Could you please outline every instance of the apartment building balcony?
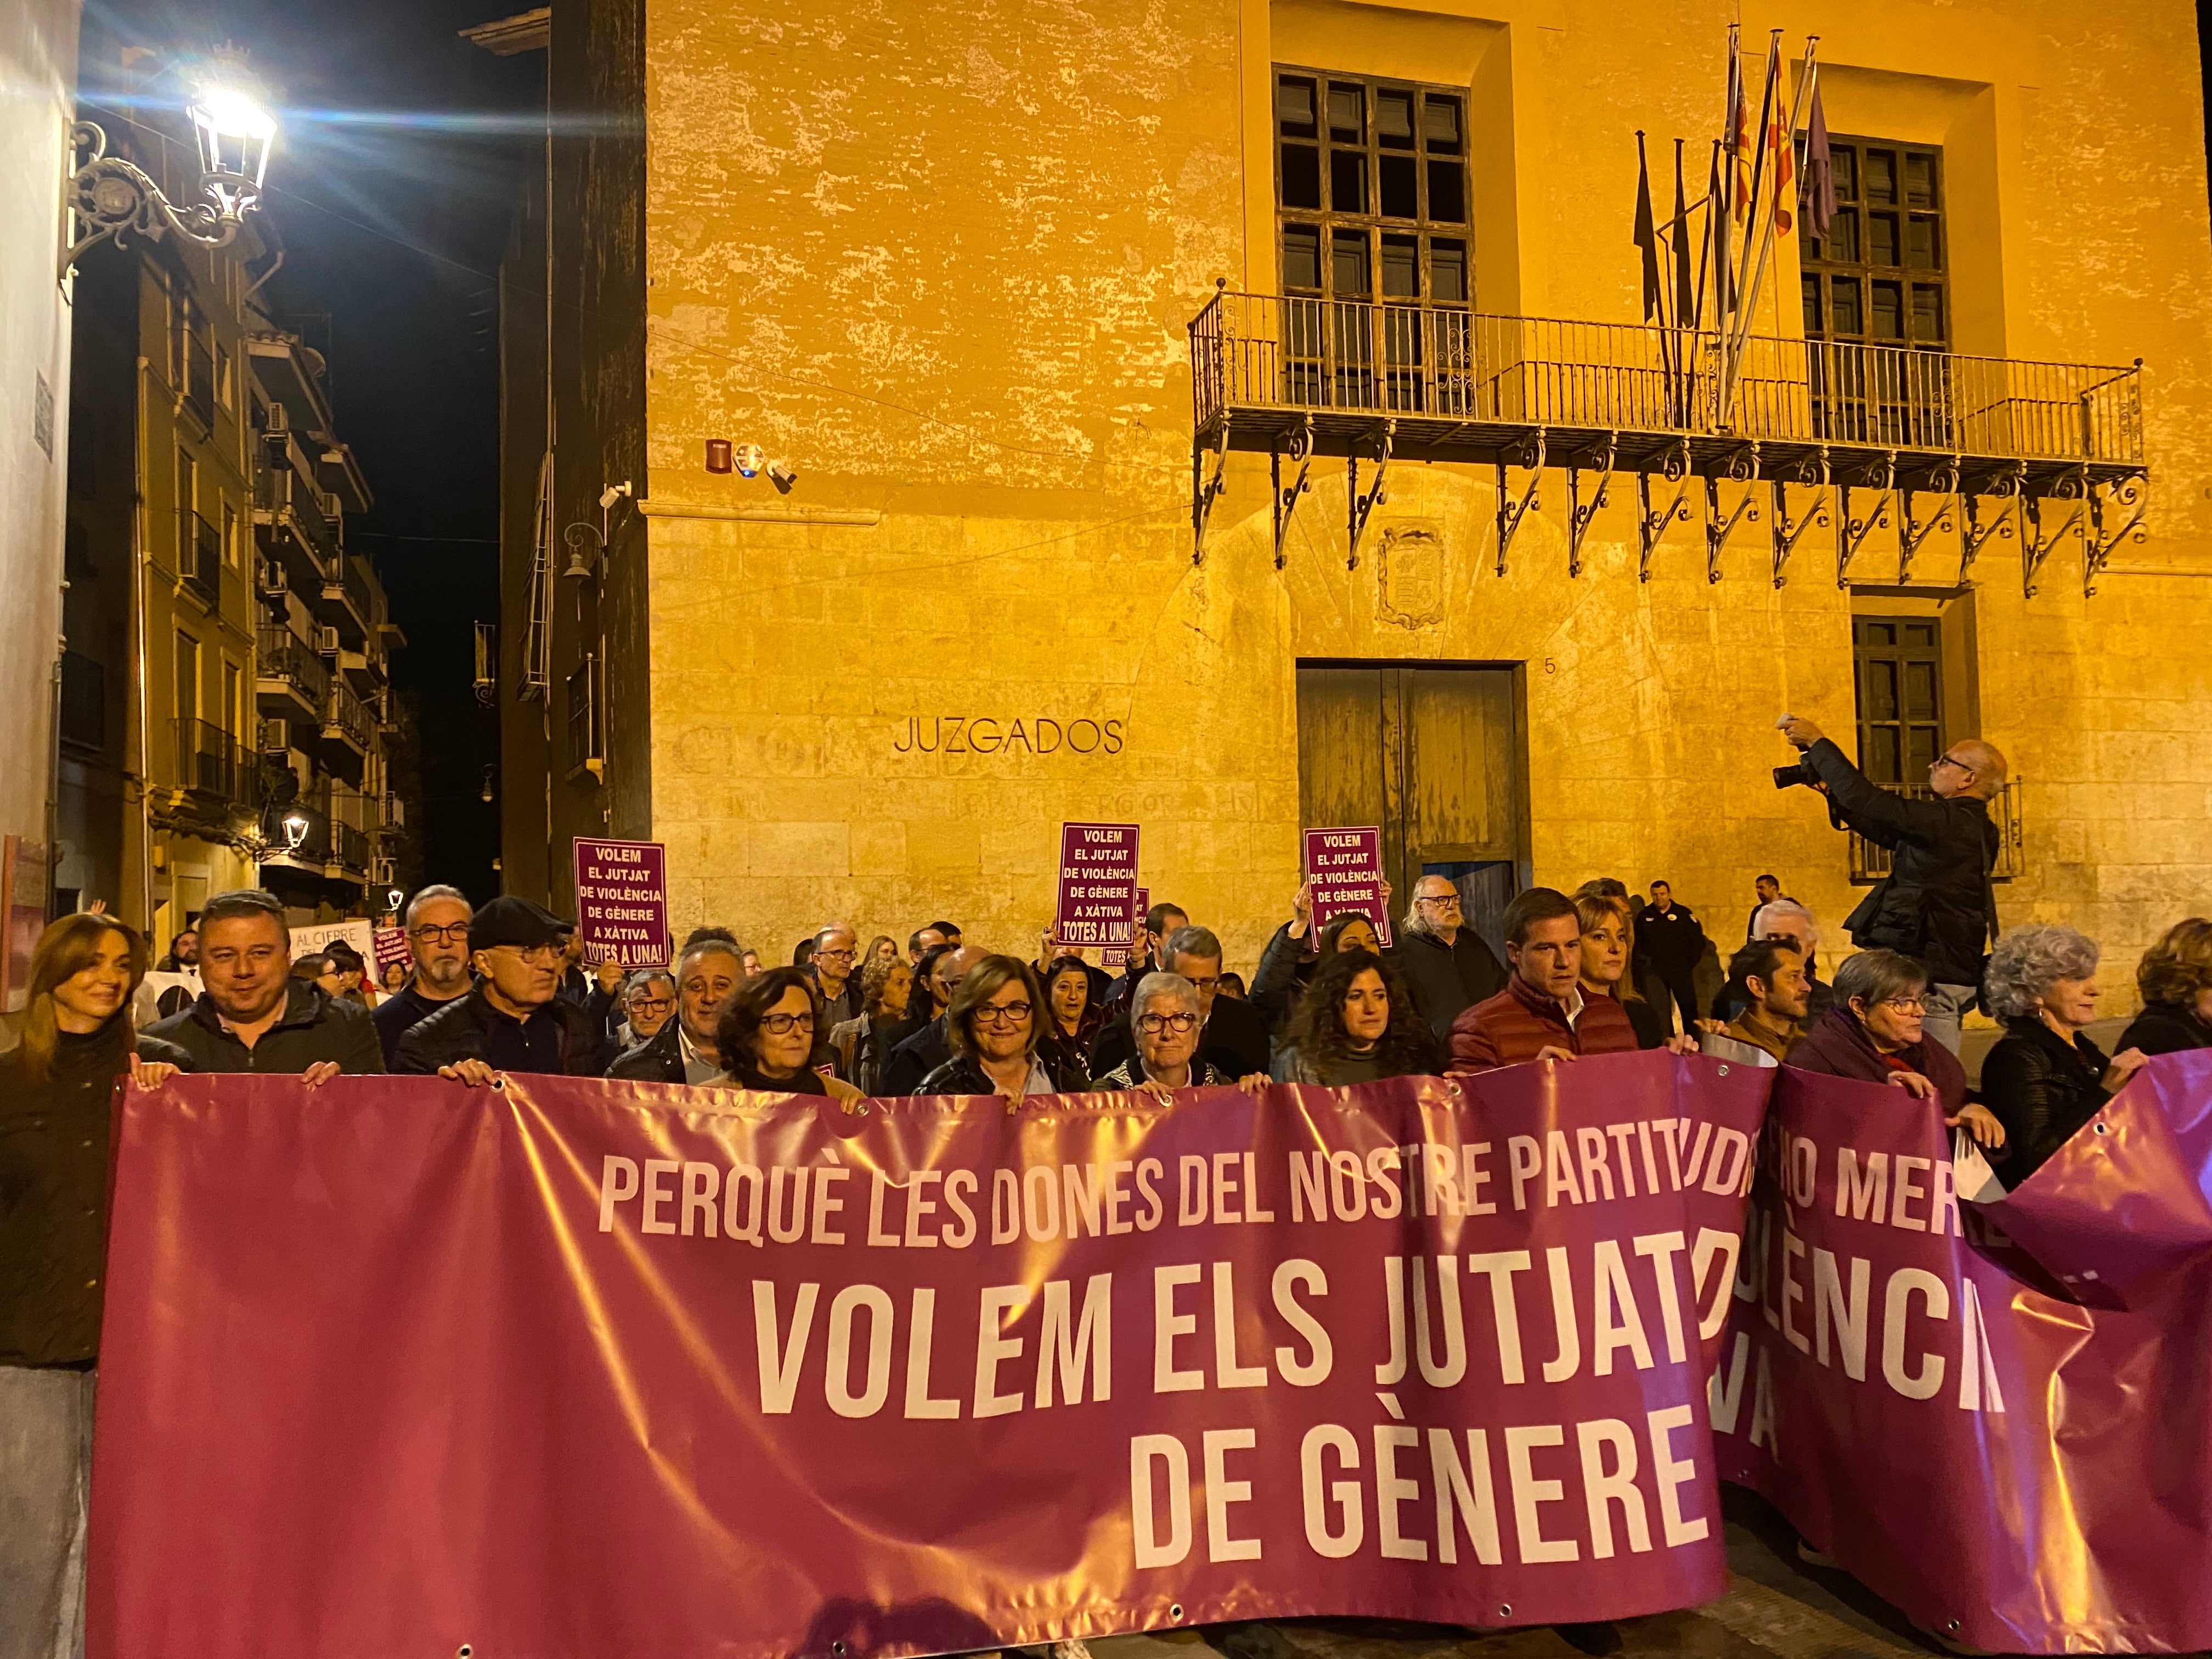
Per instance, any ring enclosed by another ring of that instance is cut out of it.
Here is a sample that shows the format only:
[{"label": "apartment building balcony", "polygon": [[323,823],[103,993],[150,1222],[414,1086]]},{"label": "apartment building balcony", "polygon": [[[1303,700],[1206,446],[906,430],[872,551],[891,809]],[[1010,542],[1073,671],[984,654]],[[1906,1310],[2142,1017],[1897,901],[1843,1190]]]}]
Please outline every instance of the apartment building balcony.
[{"label": "apartment building balcony", "polygon": [[205,517],[189,507],[179,512],[177,550],[177,570],[180,584],[211,611],[220,608],[222,557],[221,534]]},{"label": "apartment building balcony", "polygon": [[362,650],[370,637],[376,606],[372,595],[372,581],[362,562],[356,556],[343,555],[326,572],[314,605],[314,614],[324,623],[337,629],[343,649]]},{"label": "apartment building balcony", "polygon": [[[1990,529],[1974,503],[1991,496],[2022,514],[2020,532],[2030,565],[2069,528],[2105,551],[2135,524],[2106,536],[2107,514],[2133,506],[2145,468],[2140,363],[2121,366],[2016,361],[1902,348],[1753,335],[1724,376],[1723,338],[1713,331],[1495,315],[1449,308],[1218,291],[1188,325],[1194,376],[1194,524],[1200,537],[1227,451],[1265,453],[1295,463],[1328,455],[1359,462],[1471,462],[1499,469],[1501,555],[1518,523],[1505,472],[1567,470],[1575,550],[1588,524],[1583,509],[1615,471],[1675,483],[1739,483],[1863,489],[1961,497],[1969,558]],[[1771,532],[1793,545],[1811,507],[1794,517],[1778,492]],[[1859,532],[1875,514],[1835,514],[1839,536]],[[2071,503],[2063,527],[2043,523],[2043,502]],[[1278,489],[1278,553],[1285,509]],[[1656,527],[1675,519],[1682,492]],[[1646,561],[1654,533],[1647,500]]]},{"label": "apartment building balcony", "polygon": [[325,874],[331,878],[365,881],[373,853],[370,828],[374,821],[374,803],[370,798],[335,781],[331,784],[328,812],[331,835],[325,857]]},{"label": "apartment building balcony", "polygon": [[212,431],[215,415],[215,363],[210,345],[199,330],[188,330],[183,345],[184,376],[178,392],[180,406],[196,418],[203,430]]},{"label": "apartment building balcony", "polygon": [[199,797],[203,805],[217,807],[252,805],[257,769],[252,758],[237,739],[215,724],[192,717],[173,720],[173,757],[175,786],[185,793]]},{"label": "apartment building balcony", "polygon": [[262,716],[319,722],[329,700],[331,683],[329,669],[312,644],[289,628],[264,625],[257,630],[257,707]]},{"label": "apartment building balcony", "polygon": [[338,506],[317,483],[314,465],[292,431],[278,428],[263,433],[263,465],[256,485],[254,520],[263,555],[285,572],[290,585],[312,599],[339,557]]},{"label": "apartment building balcony", "polygon": [[366,758],[374,742],[375,719],[372,712],[341,678],[331,679],[323,708],[319,734],[321,756],[332,774],[357,784],[362,777]]}]

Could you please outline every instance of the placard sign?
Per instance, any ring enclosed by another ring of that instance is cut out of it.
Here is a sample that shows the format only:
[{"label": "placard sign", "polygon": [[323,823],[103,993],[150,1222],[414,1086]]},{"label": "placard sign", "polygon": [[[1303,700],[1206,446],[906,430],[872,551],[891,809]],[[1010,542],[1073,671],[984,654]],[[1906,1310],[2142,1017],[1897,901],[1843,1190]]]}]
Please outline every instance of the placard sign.
[{"label": "placard sign", "polygon": [[374,925],[366,918],[350,918],[336,922],[300,925],[289,928],[293,960],[325,951],[334,944],[343,944],[357,954],[366,967],[375,959]]},{"label": "placard sign", "polygon": [[623,968],[661,965],[669,960],[665,844],[659,842],[576,838],[574,842],[577,918],[586,961],[611,959]]},{"label": "placard sign", "polygon": [[1097,946],[1123,942],[1134,898],[1139,840],[1138,825],[1063,823],[1054,941],[1059,945]]},{"label": "placard sign", "polygon": [[404,928],[399,927],[380,927],[374,929],[374,935],[375,974],[380,986],[386,969],[395,963],[411,969],[412,959]]},{"label": "placard sign", "polygon": [[1102,953],[1102,964],[1108,968],[1125,968],[1136,949],[1142,933],[1146,916],[1150,908],[1149,889],[1137,886],[1133,890],[1127,945],[1109,947]]},{"label": "placard sign", "polygon": [[1390,919],[1382,890],[1381,839],[1378,827],[1309,829],[1304,832],[1305,863],[1312,904],[1311,924],[1307,935],[1309,951],[1318,951],[1318,933],[1333,917],[1348,911],[1364,915],[1375,927],[1380,944],[1387,948],[1391,943]]}]

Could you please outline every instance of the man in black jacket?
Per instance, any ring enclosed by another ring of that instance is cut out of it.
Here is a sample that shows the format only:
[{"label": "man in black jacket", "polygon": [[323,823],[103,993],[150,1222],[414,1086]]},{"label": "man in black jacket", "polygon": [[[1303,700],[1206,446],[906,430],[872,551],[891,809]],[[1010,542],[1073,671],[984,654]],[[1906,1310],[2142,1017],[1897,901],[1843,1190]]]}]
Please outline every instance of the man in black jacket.
[{"label": "man in black jacket", "polygon": [[607,1069],[610,1079],[700,1085],[724,1070],[715,1039],[721,1007],[745,980],[736,945],[709,938],[689,947],[679,958],[677,973],[677,1012],[653,1036],[623,1053]]},{"label": "man in black jacket", "polygon": [[611,1060],[603,1021],[560,993],[564,945],[572,926],[519,896],[496,897],[476,913],[471,925],[470,947],[478,983],[475,990],[410,1028],[397,1047],[394,1072],[456,1078],[473,1085],[489,1083],[496,1073],[598,1077]]},{"label": "man in black jacket", "polygon": [[[1264,1015],[1248,1002],[1217,995],[1223,961],[1223,948],[1216,935],[1203,927],[1183,926],[1169,934],[1161,948],[1165,971],[1185,978],[1197,992],[1201,1018],[1199,1054],[1216,1072],[1235,1079],[1269,1071],[1270,1055],[1268,1022]],[[1090,1055],[1089,1072],[1093,1078],[1105,1075],[1127,1060],[1134,1051],[1127,1006],[1124,1005],[1116,1018],[1101,1028]]]},{"label": "man in black jacket", "polygon": [[1695,972],[1708,944],[1701,926],[1689,907],[1673,902],[1670,884],[1662,879],[1650,884],[1650,902],[1637,915],[1635,922],[1637,946],[1670,992],[1680,1012],[1682,1031],[1694,1034],[1699,1012],[1695,989]]},{"label": "man in black jacket", "polygon": [[1960,1049],[1961,1018],[1979,991],[1984,943],[1995,932],[1994,900],[1989,880],[1998,849],[1998,833],[1986,806],[2004,787],[2008,763],[1995,746],[1974,738],[1954,742],[1928,769],[1932,799],[1913,799],[1870,782],[1811,721],[1784,714],[1776,724],[1826,789],[1833,821],[1893,853],[1892,872],[1844,921],[1859,947],[1893,949],[1917,960],[1928,975],[1923,1030],[1954,1054]]},{"label": "man in black jacket", "polygon": [[467,935],[474,911],[465,896],[451,885],[437,884],[420,889],[408,902],[404,915],[405,937],[414,966],[405,986],[380,1003],[372,1014],[388,1067],[395,1058],[398,1042],[409,1029],[470,991]]},{"label": "man in black jacket", "polygon": [[367,1009],[332,999],[313,982],[292,976],[289,931],[281,900],[262,890],[240,890],[212,897],[200,915],[202,994],[190,1006],[150,1027],[147,1034],[184,1048],[198,1071],[221,1073],[298,1073],[311,1087],[342,1074],[380,1074],[386,1070],[382,1050]]},{"label": "man in black jacket", "polygon": [[1163,951],[1167,936],[1189,925],[1188,915],[1174,903],[1160,902],[1148,908],[1140,933],[1128,954],[1122,974],[1112,979],[1105,994],[1103,1006],[1124,1012],[1129,998],[1142,979],[1164,964]]},{"label": "man in black jacket", "polygon": [[1407,981],[1418,1011],[1442,1042],[1448,1042],[1452,1025],[1462,1012],[1504,989],[1506,973],[1488,945],[1466,924],[1460,891],[1449,877],[1430,874],[1418,879],[1395,944],[1384,954]]}]

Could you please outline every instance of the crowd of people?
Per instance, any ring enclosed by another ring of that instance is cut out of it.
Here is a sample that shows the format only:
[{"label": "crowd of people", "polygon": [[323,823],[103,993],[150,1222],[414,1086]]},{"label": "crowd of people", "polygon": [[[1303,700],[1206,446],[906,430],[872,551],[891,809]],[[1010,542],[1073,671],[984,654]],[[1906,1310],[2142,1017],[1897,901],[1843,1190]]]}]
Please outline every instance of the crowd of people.
[{"label": "crowd of people", "polygon": [[[1892,849],[1894,868],[1845,924],[1857,949],[1823,981],[1814,915],[1765,874],[1717,995],[1699,994],[1699,968],[1715,943],[1662,879],[1639,902],[1618,878],[1522,891],[1504,908],[1492,951],[1449,878],[1423,874],[1388,949],[1365,914],[1319,917],[1303,887],[1246,981],[1227,969],[1220,937],[1172,902],[1149,908],[1116,975],[1042,936],[1033,952],[994,952],[941,919],[897,939],[828,920],[775,966],[724,926],[696,927],[659,967],[589,963],[574,926],[520,896],[475,905],[451,885],[420,889],[401,915],[410,963],[373,984],[357,952],[330,946],[295,961],[283,903],[258,889],[211,898],[161,964],[198,974],[198,995],[171,994],[143,1031],[131,1010],[149,963],[146,940],[113,916],[88,912],[54,921],[37,944],[18,1044],[0,1058],[0,1419],[43,1425],[52,1445],[88,1423],[104,1272],[111,1099],[119,1079],[149,1088],[180,1072],[294,1073],[312,1089],[347,1073],[430,1073],[475,1086],[532,1073],[817,1096],[998,1095],[1012,1101],[1102,1090],[1175,1091],[1279,1082],[1334,1086],[1653,1049],[1711,1050],[1902,1088],[1978,1143],[2008,1184],[2037,1170],[2154,1054],[2212,1046],[2212,921],[2192,917],[2170,927],[2136,966],[2142,1006],[2109,1059],[2087,1035],[2098,1010],[2098,947],[2072,927],[2041,921],[1999,934],[1990,888],[1986,802],[2004,778],[2002,756],[1978,741],[1955,745],[1930,769],[1931,799],[1911,801],[1875,788],[1807,721],[1781,722],[1836,819]],[[82,1559],[82,1462],[57,1452],[25,1474],[24,1515],[77,1519],[18,1551],[52,1564]],[[1959,1056],[1961,1017],[1976,1000],[2003,1026],[1973,1089]]]}]

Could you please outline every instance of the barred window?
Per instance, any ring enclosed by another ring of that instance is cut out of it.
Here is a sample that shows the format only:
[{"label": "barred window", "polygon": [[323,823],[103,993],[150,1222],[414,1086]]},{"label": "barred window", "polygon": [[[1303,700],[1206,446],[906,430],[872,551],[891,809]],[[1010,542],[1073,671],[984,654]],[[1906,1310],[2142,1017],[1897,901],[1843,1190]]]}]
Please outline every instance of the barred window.
[{"label": "barred window", "polygon": [[1464,306],[1471,295],[1469,185],[1465,91],[1278,66],[1275,88],[1276,150],[1282,287],[1285,294],[1397,303]]}]

